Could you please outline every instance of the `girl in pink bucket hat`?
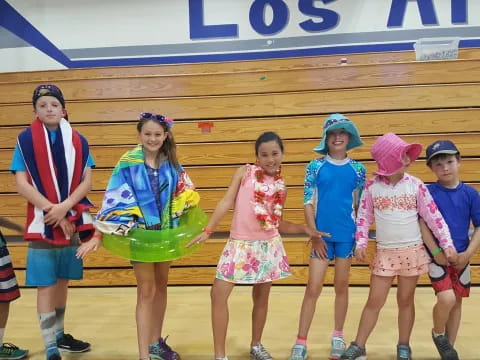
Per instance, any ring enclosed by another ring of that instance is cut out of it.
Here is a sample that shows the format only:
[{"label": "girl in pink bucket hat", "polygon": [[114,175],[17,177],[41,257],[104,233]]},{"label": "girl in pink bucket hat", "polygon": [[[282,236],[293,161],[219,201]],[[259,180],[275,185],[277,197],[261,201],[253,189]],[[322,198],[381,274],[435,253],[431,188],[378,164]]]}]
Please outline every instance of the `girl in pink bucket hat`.
[{"label": "girl in pink bucket hat", "polygon": [[356,338],[342,355],[340,359],[355,360],[366,360],[365,344],[377,321],[380,312],[385,302],[394,278],[398,278],[397,300],[399,312],[398,319],[399,335],[397,349],[397,360],[411,360],[411,352],[409,342],[415,318],[414,294],[419,276],[427,272],[430,259],[423,244],[418,217],[420,215],[439,241],[447,256],[452,258],[456,255],[448,227],[426,187],[421,180],[405,172],[407,167],[419,157],[422,148],[420,144],[408,144],[392,132],[379,137],[372,147],[371,153],[379,169],[373,173],[377,176],[367,182],[362,195],[356,222],[357,226],[355,255],[358,260],[364,261],[366,257],[370,224],[376,222],[376,233],[377,251],[371,265],[370,293],[362,314]]},{"label": "girl in pink bucket hat", "polygon": [[[390,176],[396,173],[405,166],[404,155],[406,155],[409,164],[415,161],[421,153],[422,147],[420,144],[416,143],[409,144],[393,133],[387,133],[379,138],[372,147],[371,153],[378,166],[378,170],[373,173],[377,175]],[[400,176],[401,173],[397,174]]]}]

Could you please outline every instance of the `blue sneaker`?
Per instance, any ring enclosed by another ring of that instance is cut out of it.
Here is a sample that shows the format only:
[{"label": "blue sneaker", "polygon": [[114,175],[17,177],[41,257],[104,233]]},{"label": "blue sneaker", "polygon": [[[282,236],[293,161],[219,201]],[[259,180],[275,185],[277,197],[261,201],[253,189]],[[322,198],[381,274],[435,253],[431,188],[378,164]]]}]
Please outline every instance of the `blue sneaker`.
[{"label": "blue sneaker", "polygon": [[410,360],[412,359],[411,354],[412,354],[410,346],[405,344],[398,344],[397,347],[397,360]]},{"label": "blue sneaker", "polygon": [[330,360],[339,360],[341,355],[343,354],[346,348],[346,345],[344,339],[340,337],[332,337],[331,342],[331,351],[329,357]]},{"label": "blue sneaker", "polygon": [[166,342],[168,336],[164,339],[160,338],[158,342],[149,346],[149,354],[152,359],[169,360],[179,360],[180,358],[179,354],[173,350],[172,350],[170,346],[166,344]]},{"label": "blue sneaker", "polygon": [[367,358],[366,349],[364,348],[359,347],[358,345],[353,342],[350,345],[341,356],[340,359],[345,360],[367,360]]},{"label": "blue sneaker", "polygon": [[22,359],[28,355],[28,350],[25,350],[21,349],[13,344],[9,343],[3,343],[3,344],[0,348],[0,360]]},{"label": "blue sneaker", "polygon": [[442,360],[459,360],[458,353],[450,343],[448,337],[445,335],[439,335],[435,336],[432,331],[432,338],[437,349],[440,355]]},{"label": "blue sneaker", "polygon": [[288,360],[306,360],[308,356],[307,355],[307,350],[306,346],[300,344],[296,344],[292,347],[291,354]]},{"label": "blue sneaker", "polygon": [[62,359],[59,353],[55,353],[51,355],[48,358],[48,360],[62,360]]}]

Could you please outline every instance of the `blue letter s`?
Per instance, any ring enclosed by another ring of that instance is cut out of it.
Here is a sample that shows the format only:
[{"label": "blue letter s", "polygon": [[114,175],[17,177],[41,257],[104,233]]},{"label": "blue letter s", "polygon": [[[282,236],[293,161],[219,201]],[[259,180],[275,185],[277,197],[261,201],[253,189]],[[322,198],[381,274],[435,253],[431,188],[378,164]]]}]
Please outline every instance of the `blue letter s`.
[{"label": "blue letter s", "polygon": [[[299,0],[299,9],[303,14],[317,17],[321,17],[323,20],[320,22],[314,22],[312,19],[299,23],[299,26],[304,30],[308,32],[316,32],[328,30],[336,27],[339,21],[339,15],[335,11],[327,9],[319,8],[314,7],[314,0]],[[336,0],[322,0],[323,4],[327,4]]]}]

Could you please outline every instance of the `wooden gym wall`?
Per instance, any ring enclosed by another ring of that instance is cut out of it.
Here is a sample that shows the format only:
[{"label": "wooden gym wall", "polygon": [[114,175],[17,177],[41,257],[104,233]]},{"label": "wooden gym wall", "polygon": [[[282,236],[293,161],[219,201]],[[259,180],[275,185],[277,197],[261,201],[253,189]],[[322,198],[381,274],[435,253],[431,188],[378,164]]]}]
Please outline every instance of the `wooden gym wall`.
[{"label": "wooden gym wall", "polygon": [[[157,112],[175,118],[174,134],[178,145],[178,156],[201,193],[201,208],[211,212],[223,195],[234,171],[239,165],[254,161],[254,141],[261,132],[271,130],[278,132],[284,140],[286,149],[283,170],[288,186],[288,198],[284,217],[292,221],[303,222],[302,189],[305,165],[316,156],[312,150],[319,143],[324,118],[333,112],[342,112],[357,124],[366,146],[351,151],[350,156],[365,163],[369,177],[375,167],[369,150],[378,135],[391,131],[397,133],[409,142],[419,142],[425,146],[438,139],[450,139],[456,143],[462,154],[461,179],[480,190],[480,49],[461,49],[458,61],[415,62],[413,52],[349,55],[347,66],[339,66],[339,56],[333,56],[205,64],[86,69],[0,74],[0,214],[22,225],[25,220],[26,202],[16,193],[14,177],[8,170],[17,134],[27,126],[33,118],[31,100],[32,90],[41,83],[53,83],[60,87],[65,95],[70,121],[89,141],[97,167],[93,172],[93,190],[89,197],[99,207],[112,169],[121,154],[137,142],[135,124],[141,111]],[[216,265],[228,233],[231,216],[226,216],[217,230],[217,234],[197,253],[173,263],[170,284],[212,284]],[[84,280],[71,283],[78,286],[115,286],[136,284],[130,263],[102,249],[85,260]],[[278,283],[284,284],[304,284],[307,278],[308,250],[303,236],[284,237],[285,245],[294,275]],[[9,247],[20,283],[24,284],[26,249],[25,242],[10,242]],[[364,285],[369,283],[369,266],[355,261],[351,273],[351,284]],[[427,182],[433,182],[435,178],[426,165],[423,157],[411,166],[410,172]],[[480,255],[472,260],[472,282],[480,285]],[[325,283],[332,284],[333,274],[330,267]],[[372,240],[369,247],[369,261],[375,245]],[[201,132],[204,125],[210,128],[210,132]],[[15,233],[3,230],[10,239]],[[428,278],[423,276],[420,282],[426,285]]]}]

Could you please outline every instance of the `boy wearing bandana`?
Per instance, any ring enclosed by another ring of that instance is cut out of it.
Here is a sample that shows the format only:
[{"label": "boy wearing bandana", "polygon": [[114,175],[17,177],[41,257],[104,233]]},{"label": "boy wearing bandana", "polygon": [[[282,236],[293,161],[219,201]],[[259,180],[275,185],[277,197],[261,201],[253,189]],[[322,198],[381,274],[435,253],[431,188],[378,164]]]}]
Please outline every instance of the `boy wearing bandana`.
[{"label": "boy wearing bandana", "polygon": [[92,218],[89,209],[93,206],[86,197],[91,187],[91,168],[95,166],[90,154],[88,144],[85,138],[71,128],[67,115],[63,95],[60,89],[53,85],[40,85],[34,91],[32,100],[34,109],[35,119],[29,127],[19,134],[10,169],[14,173],[18,191],[28,202],[24,239],[29,242],[26,270],[26,286],[37,286],[37,308],[41,331],[45,345],[47,360],[61,360],[60,350],[72,352],[82,352],[90,350],[90,344],[76,339],[69,334],[64,333],[64,319],[69,280],[80,280],[83,275],[83,263],[75,257],[79,243],[90,239],[94,231]]}]

